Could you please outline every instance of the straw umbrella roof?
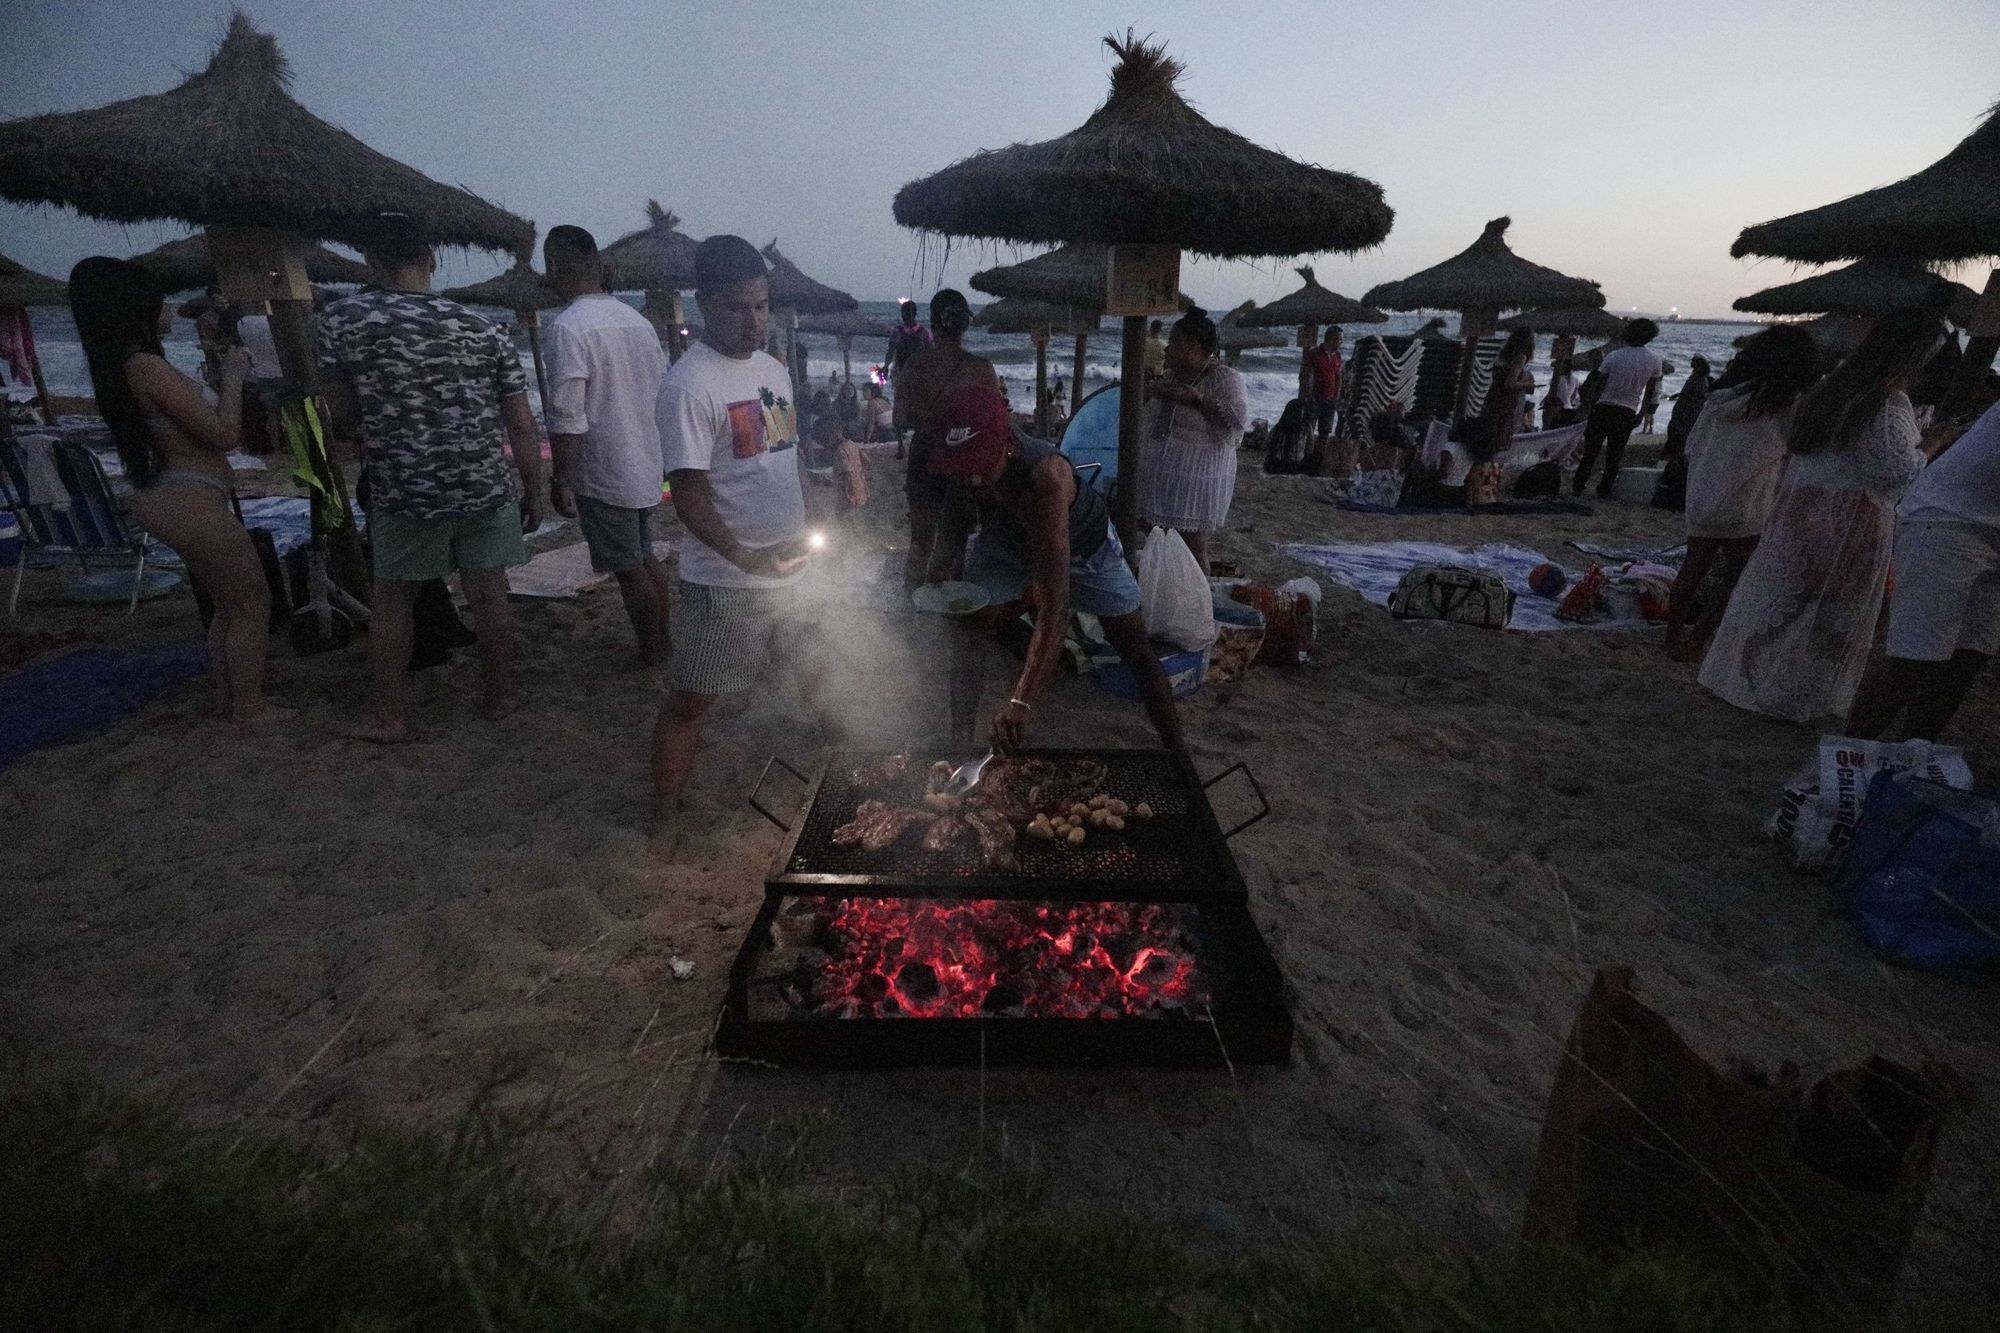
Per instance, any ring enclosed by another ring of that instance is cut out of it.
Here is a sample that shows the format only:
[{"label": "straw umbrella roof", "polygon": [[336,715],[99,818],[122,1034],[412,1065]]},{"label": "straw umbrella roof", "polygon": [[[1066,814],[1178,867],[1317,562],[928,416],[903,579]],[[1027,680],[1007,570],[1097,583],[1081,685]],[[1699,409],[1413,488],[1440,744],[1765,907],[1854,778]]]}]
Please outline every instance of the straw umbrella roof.
[{"label": "straw umbrella roof", "polygon": [[1223,316],[1217,323],[1218,348],[1226,353],[1254,349],[1288,346],[1293,341],[1290,336],[1276,331],[1246,327],[1242,321],[1257,309],[1254,302],[1246,301]]},{"label": "straw umbrella roof", "polygon": [[1096,307],[1079,307],[1018,297],[1003,297],[983,307],[975,317],[974,323],[998,333],[1031,333],[1047,327],[1052,333],[1069,335],[1094,333],[1100,328],[1101,314]]},{"label": "straw umbrella roof", "polygon": [[1902,180],[1819,207],[1743,229],[1730,249],[1733,256],[1765,255],[1814,264],[1892,255],[1935,264],[2000,255],[2000,103],[1994,106],[1975,130],[1939,161]]},{"label": "straw umbrella roof", "polygon": [[1350,251],[1377,245],[1389,232],[1394,216],[1377,184],[1352,174],[1300,163],[1211,123],[1184,100],[1175,86],[1184,67],[1157,44],[1128,35],[1104,40],[1119,58],[1107,101],[1078,128],[1053,140],[976,153],[900,189],[892,207],[899,224],[923,231],[1034,244],[1086,241],[1107,244],[1157,243],[1222,257]]},{"label": "straw umbrella roof", "polygon": [[1945,279],[1916,261],[1888,256],[1876,256],[1785,284],[1773,286],[1734,301],[1733,308],[1741,311],[1771,314],[1836,314],[1872,316],[1903,308],[1922,307],[1944,312],[1956,305],[1967,311],[1978,295],[1964,285]]},{"label": "straw umbrella roof", "polygon": [[1488,222],[1479,238],[1462,253],[1401,280],[1380,284],[1363,295],[1364,302],[1388,309],[1511,310],[1540,306],[1602,308],[1605,299],[1596,282],[1567,275],[1518,257],[1503,239],[1512,219],[1504,216]]},{"label": "straw umbrella roof", "polygon": [[199,225],[224,224],[278,228],[312,238],[364,244],[372,217],[387,210],[410,214],[432,242],[514,251],[532,241],[532,225],[461,188],[440,184],[313,115],[288,94],[289,67],[272,36],[259,31],[239,12],[207,67],[166,93],[138,97],[79,112],[40,115],[0,123],[0,197],[17,202],[62,204],[86,215],[123,223],[175,218]]},{"label": "straw umbrella roof", "polygon": [[[218,273],[211,257],[206,233],[196,233],[132,257],[132,262],[153,272],[173,292],[208,286],[218,280]],[[365,283],[371,279],[366,265],[315,245],[306,254],[304,266],[307,278],[316,283]]]},{"label": "straw umbrella roof", "polygon": [[1621,334],[1627,323],[1626,319],[1602,309],[1572,307],[1555,309],[1541,308],[1532,309],[1501,320],[1498,326],[1503,332],[1525,327],[1539,334],[1599,338],[1612,338]]},{"label": "straw umbrella roof", "polygon": [[854,311],[843,311],[834,313],[803,315],[798,323],[801,332],[840,337],[887,338],[892,330],[887,321],[866,316]]},{"label": "straw umbrella roof", "polygon": [[994,296],[1088,309],[1102,309],[1108,294],[1108,250],[1107,246],[1070,243],[1018,263],[990,268],[974,273],[968,282],[975,290]]},{"label": "straw umbrella roof", "polygon": [[0,254],[0,306],[55,306],[68,304],[68,288],[65,282],[29,270]]},{"label": "straw umbrella roof", "polygon": [[696,284],[695,256],[698,243],[679,230],[680,218],[650,198],[645,209],[647,224],[609,244],[599,252],[607,287],[616,290],[646,290],[661,291],[692,290]]},{"label": "straw umbrella roof", "polygon": [[446,298],[463,303],[500,307],[514,311],[543,310],[565,305],[567,301],[549,286],[543,274],[536,272],[526,258],[518,258],[509,269],[482,282],[448,289],[441,293]]},{"label": "straw umbrella roof", "polygon": [[770,265],[770,303],[773,308],[791,310],[799,314],[830,314],[855,309],[859,304],[856,298],[811,279],[780,252],[775,239],[761,252]]},{"label": "straw umbrella roof", "polygon": [[1384,312],[1331,291],[1318,283],[1311,265],[1301,265],[1294,270],[1303,278],[1303,286],[1297,291],[1261,307],[1256,307],[1245,313],[1239,322],[1246,327],[1267,327],[1313,325],[1318,326],[1385,322],[1389,316]]}]

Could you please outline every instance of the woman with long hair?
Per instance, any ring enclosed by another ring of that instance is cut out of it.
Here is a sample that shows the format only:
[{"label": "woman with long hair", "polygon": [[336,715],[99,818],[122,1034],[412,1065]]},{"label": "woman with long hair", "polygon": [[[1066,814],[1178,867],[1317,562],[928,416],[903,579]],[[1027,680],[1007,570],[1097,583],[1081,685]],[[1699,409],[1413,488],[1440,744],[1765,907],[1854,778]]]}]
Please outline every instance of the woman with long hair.
[{"label": "woman with long hair", "polygon": [[1923,311],[1905,310],[1882,317],[1854,352],[1799,401],[1787,442],[1789,460],[1762,540],[1751,557],[1700,670],[1700,683],[1739,707],[1799,722],[1847,714],[1865,668],[1888,577],[1897,502],[1925,465],[1914,410],[1907,395],[1943,335],[1941,320]]},{"label": "woman with long hair", "polygon": [[[1688,535],[1687,550],[1672,589],[1664,648],[1669,655],[1688,661],[1700,657],[1770,517],[1787,459],[1786,442],[1800,395],[1818,379],[1818,348],[1809,334],[1795,326],[1779,326],[1751,337],[1729,364],[1721,381],[1711,390],[1686,439],[1685,509]],[[1720,556],[1723,563],[1691,639],[1685,635],[1696,593]]]},{"label": "woman with long hair", "polygon": [[140,266],[118,259],[91,256],[77,263],[69,277],[72,314],[90,369],[96,401],[136,492],[130,506],[145,530],[171,547],[215,604],[208,635],[210,665],[225,716],[244,724],[264,716],[263,683],[268,632],[269,593],[260,561],[232,505],[233,481],[226,455],[239,445],[242,386],[249,358],[241,346],[229,348],[218,369],[218,406],[211,406],[196,383],[165,361],[160,337],[171,320],[159,281]]},{"label": "woman with long hair", "polygon": [[1497,497],[1501,479],[1498,458],[1510,448],[1527,411],[1527,396],[1533,392],[1535,382],[1529,366],[1535,353],[1535,334],[1529,327],[1514,328],[1493,364],[1491,379],[1476,428],[1468,433],[1468,448],[1474,464],[1466,479],[1466,504],[1470,506],[1492,503]]},{"label": "woman with long hair", "polygon": [[1138,482],[1137,508],[1144,524],[1178,530],[1204,571],[1208,568],[1207,534],[1221,529],[1231,506],[1236,480],[1238,450],[1249,420],[1247,391],[1241,374],[1218,358],[1219,330],[1204,312],[1196,308],[1183,315],[1173,326],[1167,344],[1164,372],[1146,391],[1153,423]]}]

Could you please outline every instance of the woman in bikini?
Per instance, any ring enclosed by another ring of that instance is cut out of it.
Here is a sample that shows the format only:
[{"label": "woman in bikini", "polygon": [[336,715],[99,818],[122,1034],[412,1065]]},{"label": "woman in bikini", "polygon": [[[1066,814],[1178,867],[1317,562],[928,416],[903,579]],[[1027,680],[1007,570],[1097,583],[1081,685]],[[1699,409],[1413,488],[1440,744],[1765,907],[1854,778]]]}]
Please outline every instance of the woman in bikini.
[{"label": "woman in bikini", "polygon": [[230,348],[220,364],[217,407],[209,404],[197,383],[165,361],[160,337],[171,321],[159,281],[141,267],[120,259],[94,257],[81,260],[70,273],[71,309],[89,365],[97,403],[136,492],[130,506],[145,530],[171,547],[213,600],[215,611],[208,633],[210,663],[225,715],[241,725],[267,715],[262,691],[268,634],[269,592],[259,559],[233,505],[232,473],[226,455],[239,445],[241,390],[249,359],[241,346]]}]

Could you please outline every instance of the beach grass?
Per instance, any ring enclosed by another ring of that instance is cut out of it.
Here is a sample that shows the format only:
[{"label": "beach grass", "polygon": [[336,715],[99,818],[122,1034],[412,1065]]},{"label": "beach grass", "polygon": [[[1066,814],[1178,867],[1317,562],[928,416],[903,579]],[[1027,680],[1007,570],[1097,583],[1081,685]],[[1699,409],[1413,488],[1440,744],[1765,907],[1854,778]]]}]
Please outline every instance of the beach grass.
[{"label": "beach grass", "polygon": [[[331,1152],[304,1148],[272,1134],[194,1130],[164,1107],[73,1080],[15,1076],[0,1095],[0,1326],[97,1328],[869,1330],[1161,1330],[1306,1329],[1610,1331],[1783,1330],[1797,1326],[1782,1309],[1729,1290],[1671,1254],[1641,1251],[1609,1265],[1554,1250],[1476,1260],[1303,1241],[1286,1254],[1208,1254],[1127,1214],[1055,1208],[1031,1171],[903,1170],[862,1191],[827,1197],[811,1188],[812,1121],[787,1125],[768,1149],[728,1167],[661,1162],[633,1190],[549,1190],[530,1170],[532,1124],[499,1109],[505,1075],[489,1080],[448,1134],[370,1129]],[[1948,1312],[1926,1311],[1921,1327],[1949,1327]]]}]

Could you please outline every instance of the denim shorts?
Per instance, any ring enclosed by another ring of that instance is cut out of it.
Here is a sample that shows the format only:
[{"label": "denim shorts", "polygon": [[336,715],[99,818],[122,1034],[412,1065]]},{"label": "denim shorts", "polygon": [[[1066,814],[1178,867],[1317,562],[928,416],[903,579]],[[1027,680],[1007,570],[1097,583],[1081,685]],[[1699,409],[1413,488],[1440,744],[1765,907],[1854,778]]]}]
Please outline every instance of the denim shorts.
[{"label": "denim shorts", "polygon": [[[1107,526],[1106,539],[1089,558],[1071,563],[1069,574],[1069,594],[1072,609],[1102,618],[1126,615],[1140,609],[1140,590],[1116,533]],[[1022,600],[1029,582],[1029,568],[1020,557],[982,532],[975,535],[970,543],[963,578],[985,589],[995,606]]]},{"label": "denim shorts", "polygon": [[639,569],[651,556],[650,522],[659,505],[636,509],[618,506],[583,495],[572,495],[579,525],[588,549],[593,571],[600,573],[619,573]]}]

